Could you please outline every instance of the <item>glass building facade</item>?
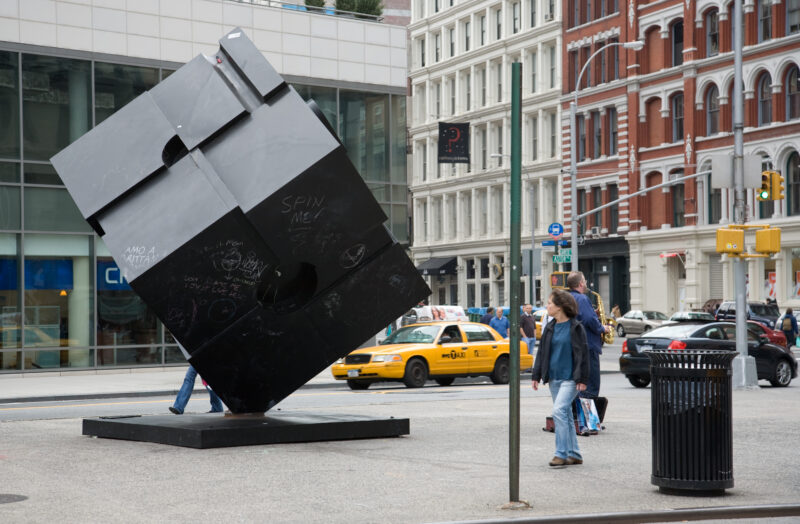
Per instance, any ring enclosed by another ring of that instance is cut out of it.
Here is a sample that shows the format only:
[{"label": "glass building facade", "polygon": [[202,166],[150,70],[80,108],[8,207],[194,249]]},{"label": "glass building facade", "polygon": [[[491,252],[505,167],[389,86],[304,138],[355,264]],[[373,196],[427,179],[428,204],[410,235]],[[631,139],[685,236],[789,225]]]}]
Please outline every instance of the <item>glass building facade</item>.
[{"label": "glass building facade", "polygon": [[[180,66],[122,57],[119,63],[95,60],[88,55],[54,56],[0,48],[0,262],[0,373],[41,370],[144,366],[185,363],[184,359],[171,335],[126,283],[103,242],[86,224],[48,159]],[[400,243],[407,244],[406,117],[405,96],[294,82],[294,86],[305,99],[314,98],[338,134],[349,155],[388,217],[387,225]]]}]

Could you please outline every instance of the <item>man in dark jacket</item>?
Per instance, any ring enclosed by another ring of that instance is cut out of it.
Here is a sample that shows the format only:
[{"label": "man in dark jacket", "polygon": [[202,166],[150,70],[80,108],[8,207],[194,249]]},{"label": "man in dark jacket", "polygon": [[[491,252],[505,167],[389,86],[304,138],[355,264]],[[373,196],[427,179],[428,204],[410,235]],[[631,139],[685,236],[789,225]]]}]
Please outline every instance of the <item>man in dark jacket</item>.
[{"label": "man in dark jacket", "polygon": [[600,380],[600,354],[602,354],[602,335],[608,330],[599,320],[595,311],[585,293],[587,289],[587,283],[582,271],[572,271],[567,278],[567,285],[578,306],[577,320],[581,323],[585,330],[589,353],[589,380],[586,390],[579,395],[586,398],[595,398],[599,396]]},{"label": "man in dark jacket", "polygon": [[488,325],[490,324],[490,322],[494,315],[494,308],[492,307],[488,307],[485,314],[481,317],[480,322],[480,323]]}]

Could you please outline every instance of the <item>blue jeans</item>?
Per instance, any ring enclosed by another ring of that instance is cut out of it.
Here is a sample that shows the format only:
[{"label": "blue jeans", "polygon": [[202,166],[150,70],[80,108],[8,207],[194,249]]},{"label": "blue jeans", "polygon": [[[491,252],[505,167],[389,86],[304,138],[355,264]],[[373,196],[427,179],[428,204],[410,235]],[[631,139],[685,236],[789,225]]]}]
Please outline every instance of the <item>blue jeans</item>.
[{"label": "blue jeans", "polygon": [[521,337],[521,341],[525,342],[527,345],[529,355],[530,354],[534,354],[535,347],[535,340],[537,340],[533,337],[529,338],[527,337]]},{"label": "blue jeans", "polygon": [[565,459],[571,457],[582,459],[577,440],[572,413],[572,404],[577,395],[576,384],[574,380],[549,380],[549,387],[553,401],[553,416],[555,427],[555,439],[556,447],[555,456]]},{"label": "blue jeans", "polygon": [[[174,402],[173,407],[182,414],[192,394],[194,387],[197,374],[196,370],[190,365],[187,371],[182,385]],[[211,412],[223,412],[223,405],[221,400],[215,392],[206,386],[210,396],[211,408]]]}]

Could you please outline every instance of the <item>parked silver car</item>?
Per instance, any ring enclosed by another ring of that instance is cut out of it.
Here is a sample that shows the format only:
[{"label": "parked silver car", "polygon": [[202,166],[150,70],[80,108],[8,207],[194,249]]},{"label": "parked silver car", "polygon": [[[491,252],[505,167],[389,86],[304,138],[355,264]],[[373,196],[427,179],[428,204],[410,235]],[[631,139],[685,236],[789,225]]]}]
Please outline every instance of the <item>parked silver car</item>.
[{"label": "parked silver car", "polygon": [[654,311],[630,310],[621,317],[617,319],[617,333],[621,338],[629,334],[637,334],[646,332],[653,328],[661,326],[663,322],[668,320],[667,316],[660,312]]}]

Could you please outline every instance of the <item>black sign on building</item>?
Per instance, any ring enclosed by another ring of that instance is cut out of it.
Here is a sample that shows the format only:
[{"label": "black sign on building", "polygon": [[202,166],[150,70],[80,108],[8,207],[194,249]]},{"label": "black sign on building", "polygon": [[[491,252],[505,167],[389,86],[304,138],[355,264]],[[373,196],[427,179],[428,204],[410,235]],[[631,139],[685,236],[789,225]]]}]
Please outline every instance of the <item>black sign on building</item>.
[{"label": "black sign on building", "polygon": [[447,123],[439,122],[439,129],[438,156],[438,163],[470,163],[469,146],[469,123]]}]

